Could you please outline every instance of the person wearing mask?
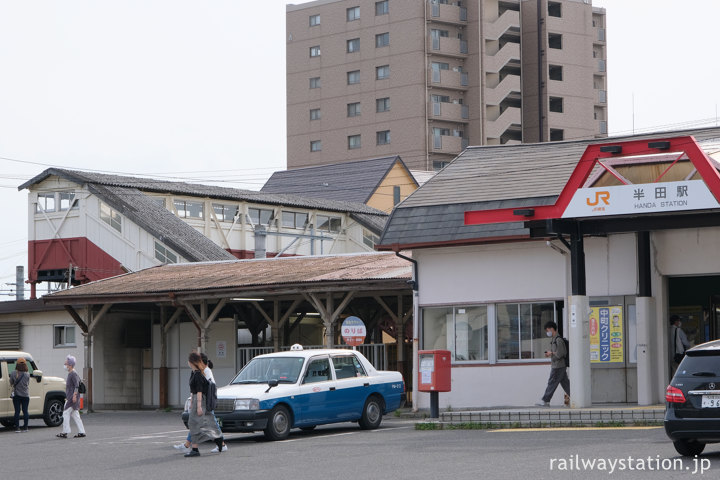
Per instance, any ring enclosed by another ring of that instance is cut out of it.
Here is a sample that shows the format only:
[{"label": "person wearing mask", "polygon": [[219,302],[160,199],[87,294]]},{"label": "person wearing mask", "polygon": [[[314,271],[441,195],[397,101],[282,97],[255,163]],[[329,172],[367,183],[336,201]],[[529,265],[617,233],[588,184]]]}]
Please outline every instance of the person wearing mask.
[{"label": "person wearing mask", "polygon": [[79,414],[80,404],[80,396],[78,389],[81,381],[79,375],[75,372],[74,368],[76,364],[76,360],[74,356],[68,355],[64,364],[64,368],[68,371],[66,382],[66,401],[63,413],[62,433],[55,435],[60,438],[67,438],[71,431],[70,418],[75,422],[78,432],[73,438],[82,438],[86,437],[84,426]]},{"label": "person wearing mask", "polygon": [[567,374],[567,362],[566,364],[568,350],[564,340],[558,335],[556,322],[549,321],[545,324],[546,336],[551,337],[550,344],[550,350],[545,352],[545,357],[551,358],[551,371],[546,390],[541,400],[535,404],[541,406],[548,406],[557,387],[560,384],[565,392],[564,404],[568,407],[570,399],[570,383]]},{"label": "person wearing mask", "polygon": [[201,357],[198,353],[192,352],[188,358],[188,365],[192,369],[192,373],[189,384],[191,393],[191,405],[189,411],[189,415],[188,424],[191,436],[191,451],[185,454],[185,457],[192,457],[201,456],[198,448],[199,443],[210,440],[214,441],[219,451],[221,451],[224,443],[223,435],[219,428],[213,413],[206,408],[206,397],[209,386],[209,382],[204,373],[206,366]]},{"label": "person wearing mask", "polygon": [[[209,359],[205,353],[201,353],[200,356],[202,361],[205,365],[205,369],[203,371],[205,378],[212,383],[216,383],[212,372],[213,364]],[[191,451],[191,434],[189,430],[185,442],[175,445],[174,448],[183,452],[183,453],[187,453]],[[223,440],[222,448],[216,447],[210,451],[212,453],[217,453],[224,452],[228,450],[227,444]],[[216,418],[215,419],[219,430],[221,430]],[[214,411],[212,413],[214,417]]]},{"label": "person wearing mask", "polygon": [[[28,432],[28,422],[29,418],[28,409],[30,397],[29,394],[29,376],[27,364],[25,358],[20,357],[17,361],[15,370],[10,376],[10,385],[13,390],[12,398],[14,409],[14,423],[16,428],[15,433]],[[22,430],[20,428],[19,417],[21,408],[23,413],[24,426]]]}]

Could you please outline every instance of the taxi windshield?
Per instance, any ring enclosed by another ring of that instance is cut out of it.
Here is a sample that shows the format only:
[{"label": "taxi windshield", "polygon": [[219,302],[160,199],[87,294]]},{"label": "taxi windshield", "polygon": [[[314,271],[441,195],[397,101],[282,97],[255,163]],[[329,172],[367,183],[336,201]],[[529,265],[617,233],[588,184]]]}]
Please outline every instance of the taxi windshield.
[{"label": "taxi windshield", "polygon": [[300,357],[266,357],[254,359],[244,367],[230,384],[245,384],[266,383],[272,380],[276,380],[280,383],[285,383],[292,384],[296,383],[304,362],[304,358]]}]

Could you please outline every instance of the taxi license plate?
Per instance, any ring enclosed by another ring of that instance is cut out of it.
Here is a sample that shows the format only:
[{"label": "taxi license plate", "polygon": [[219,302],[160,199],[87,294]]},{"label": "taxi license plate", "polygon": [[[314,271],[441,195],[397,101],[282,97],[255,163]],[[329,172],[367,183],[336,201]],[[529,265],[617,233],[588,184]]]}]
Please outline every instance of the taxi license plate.
[{"label": "taxi license plate", "polygon": [[703,395],[701,405],[702,408],[720,408],[720,395]]}]

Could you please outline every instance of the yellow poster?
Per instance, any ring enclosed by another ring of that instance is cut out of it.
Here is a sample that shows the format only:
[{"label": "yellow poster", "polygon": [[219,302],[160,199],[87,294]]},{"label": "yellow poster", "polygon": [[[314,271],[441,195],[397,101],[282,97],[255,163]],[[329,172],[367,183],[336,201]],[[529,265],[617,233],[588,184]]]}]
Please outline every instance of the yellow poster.
[{"label": "yellow poster", "polygon": [[591,363],[624,363],[623,313],[623,306],[603,306],[601,307],[591,307],[590,322],[590,355]]}]

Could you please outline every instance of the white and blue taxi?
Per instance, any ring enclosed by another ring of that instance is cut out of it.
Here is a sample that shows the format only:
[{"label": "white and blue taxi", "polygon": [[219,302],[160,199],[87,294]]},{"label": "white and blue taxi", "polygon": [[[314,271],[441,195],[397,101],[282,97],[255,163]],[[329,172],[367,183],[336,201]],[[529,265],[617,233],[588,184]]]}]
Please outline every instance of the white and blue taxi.
[{"label": "white and blue taxi", "polygon": [[[215,414],[224,432],[249,432],[262,430],[267,438],[277,441],[286,438],[293,427],[311,431],[317,425],[341,422],[358,422],[362,429],[374,429],[379,427],[383,415],[401,407],[405,399],[405,390],[402,375],[398,372],[376,370],[364,356],[356,351],[340,349],[314,349],[303,350],[300,345],[293,345],[290,351],[261,355],[252,359],[227,386],[217,388],[218,400]],[[187,400],[183,420],[187,426],[190,399]]]}]

